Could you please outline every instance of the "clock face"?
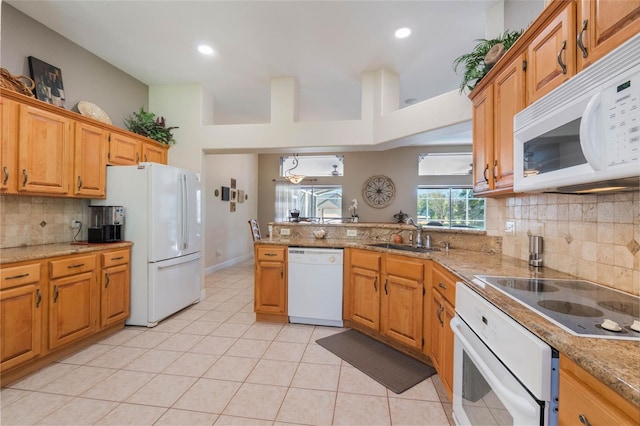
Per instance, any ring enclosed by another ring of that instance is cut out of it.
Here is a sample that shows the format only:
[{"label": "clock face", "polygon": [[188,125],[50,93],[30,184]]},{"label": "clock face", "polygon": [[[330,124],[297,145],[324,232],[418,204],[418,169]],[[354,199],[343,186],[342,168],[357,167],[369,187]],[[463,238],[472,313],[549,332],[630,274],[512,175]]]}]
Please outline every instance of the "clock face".
[{"label": "clock face", "polygon": [[393,202],[395,195],[395,187],[392,181],[388,177],[380,175],[369,177],[363,187],[363,198],[368,205],[375,208],[385,208]]}]

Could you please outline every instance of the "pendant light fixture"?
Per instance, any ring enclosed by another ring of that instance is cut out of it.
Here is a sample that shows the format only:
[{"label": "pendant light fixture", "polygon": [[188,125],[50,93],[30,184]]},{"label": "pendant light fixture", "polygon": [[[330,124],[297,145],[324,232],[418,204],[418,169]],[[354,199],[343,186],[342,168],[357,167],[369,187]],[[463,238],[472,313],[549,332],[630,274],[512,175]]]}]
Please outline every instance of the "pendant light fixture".
[{"label": "pendant light fixture", "polygon": [[305,177],[304,175],[300,175],[292,174],[291,172],[298,167],[298,155],[294,153],[293,158],[293,167],[285,171],[284,176],[285,179],[294,184],[299,184]]}]

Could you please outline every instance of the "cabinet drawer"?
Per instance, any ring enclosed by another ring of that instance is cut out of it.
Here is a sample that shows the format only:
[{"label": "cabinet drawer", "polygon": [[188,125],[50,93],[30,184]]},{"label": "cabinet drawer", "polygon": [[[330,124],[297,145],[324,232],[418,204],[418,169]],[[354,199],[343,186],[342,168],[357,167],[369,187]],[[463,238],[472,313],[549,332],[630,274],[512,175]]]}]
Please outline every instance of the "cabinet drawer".
[{"label": "cabinet drawer", "polygon": [[438,290],[445,298],[451,305],[455,306],[455,288],[456,278],[452,274],[445,270],[434,262],[432,272],[432,286]]},{"label": "cabinet drawer", "polygon": [[129,262],[129,250],[121,250],[119,251],[115,251],[102,254],[102,267],[106,268],[118,265],[125,264]]},{"label": "cabinet drawer", "polygon": [[285,260],[286,256],[286,248],[282,247],[257,247],[257,260],[283,261]]},{"label": "cabinet drawer", "polygon": [[380,263],[381,257],[379,254],[371,252],[358,250],[352,250],[350,259],[351,265],[365,269],[375,271],[380,271]]},{"label": "cabinet drawer", "polygon": [[35,283],[40,281],[40,266],[39,262],[34,264],[24,265],[0,269],[0,288],[5,289],[31,283]]},{"label": "cabinet drawer", "polygon": [[385,267],[384,272],[388,275],[392,275],[408,279],[415,281],[422,282],[423,280],[424,263],[418,260],[407,258],[392,256],[388,255],[385,259],[384,263]]},{"label": "cabinet drawer", "polygon": [[49,261],[49,270],[50,278],[58,278],[90,271],[94,270],[96,267],[96,255],[89,255],[87,256],[78,256],[61,260]]}]

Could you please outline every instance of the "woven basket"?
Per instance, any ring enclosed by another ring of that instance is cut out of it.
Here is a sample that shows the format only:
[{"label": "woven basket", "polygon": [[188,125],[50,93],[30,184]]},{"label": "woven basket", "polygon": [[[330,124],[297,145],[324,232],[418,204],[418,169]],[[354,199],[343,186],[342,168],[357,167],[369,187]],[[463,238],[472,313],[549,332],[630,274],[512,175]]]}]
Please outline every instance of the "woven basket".
[{"label": "woven basket", "polygon": [[34,97],[33,90],[35,86],[34,82],[31,78],[22,75],[18,76],[13,76],[9,71],[4,68],[0,68],[0,88],[6,89],[20,93],[27,96]]}]

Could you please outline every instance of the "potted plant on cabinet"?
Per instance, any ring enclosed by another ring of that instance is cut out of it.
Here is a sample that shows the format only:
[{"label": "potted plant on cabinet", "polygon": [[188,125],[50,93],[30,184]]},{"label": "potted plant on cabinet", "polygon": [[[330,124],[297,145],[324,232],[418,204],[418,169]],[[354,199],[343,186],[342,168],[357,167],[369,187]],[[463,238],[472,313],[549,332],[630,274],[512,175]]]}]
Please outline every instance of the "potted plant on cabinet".
[{"label": "potted plant on cabinet", "polygon": [[157,117],[154,113],[145,111],[143,106],[138,112],[133,112],[130,117],[124,120],[128,130],[141,135],[146,136],[163,144],[175,144],[176,142],[171,130],[179,128],[175,126],[169,127],[166,126],[166,121],[164,117]]}]

